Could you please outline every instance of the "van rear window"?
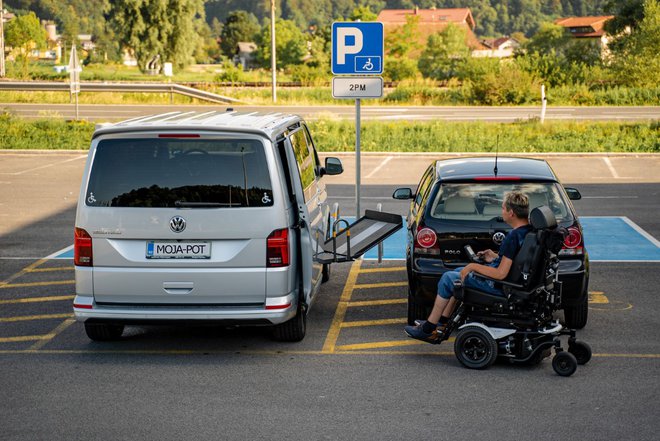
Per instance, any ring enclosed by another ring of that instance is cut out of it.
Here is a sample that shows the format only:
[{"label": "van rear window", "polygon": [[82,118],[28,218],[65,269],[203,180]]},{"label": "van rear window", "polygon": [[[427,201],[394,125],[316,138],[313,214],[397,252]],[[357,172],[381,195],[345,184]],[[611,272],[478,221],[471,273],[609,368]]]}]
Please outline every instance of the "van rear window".
[{"label": "van rear window", "polygon": [[86,194],[86,204],[90,206],[119,207],[185,207],[189,208],[240,207],[260,207],[273,205],[273,193],[263,144],[256,140],[222,139],[192,139],[151,138],[147,139],[114,139],[101,141],[97,147]]}]

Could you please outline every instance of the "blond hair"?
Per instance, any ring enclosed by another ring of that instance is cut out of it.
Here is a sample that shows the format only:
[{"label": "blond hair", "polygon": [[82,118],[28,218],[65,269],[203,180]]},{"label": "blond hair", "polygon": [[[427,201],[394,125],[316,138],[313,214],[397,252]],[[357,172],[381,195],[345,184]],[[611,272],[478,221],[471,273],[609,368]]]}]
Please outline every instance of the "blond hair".
[{"label": "blond hair", "polygon": [[504,203],[506,210],[512,210],[516,217],[523,219],[527,219],[529,214],[529,200],[528,196],[521,192],[517,191],[513,191],[505,194]]}]

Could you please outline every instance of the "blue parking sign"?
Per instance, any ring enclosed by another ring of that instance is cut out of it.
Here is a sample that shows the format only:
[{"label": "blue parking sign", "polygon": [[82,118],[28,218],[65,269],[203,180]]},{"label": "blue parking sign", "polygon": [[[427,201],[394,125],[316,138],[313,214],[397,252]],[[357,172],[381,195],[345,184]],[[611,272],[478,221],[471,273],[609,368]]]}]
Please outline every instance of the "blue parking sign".
[{"label": "blue parking sign", "polygon": [[365,75],[372,74],[376,75],[383,73],[384,39],[383,23],[378,22],[335,22],[332,26],[332,74],[361,74]]}]

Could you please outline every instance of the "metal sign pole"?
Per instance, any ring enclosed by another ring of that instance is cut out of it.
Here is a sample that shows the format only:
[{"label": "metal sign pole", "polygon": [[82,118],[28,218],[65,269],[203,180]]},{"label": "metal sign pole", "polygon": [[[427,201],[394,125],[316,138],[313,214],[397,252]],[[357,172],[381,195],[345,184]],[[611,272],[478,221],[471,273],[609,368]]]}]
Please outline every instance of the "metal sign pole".
[{"label": "metal sign pole", "polygon": [[5,77],[6,74],[5,69],[5,61],[4,38],[4,15],[3,2],[4,1],[0,0],[0,78]]},{"label": "metal sign pole", "polygon": [[271,60],[272,82],[272,98],[274,104],[277,100],[276,87],[276,43],[275,20],[275,0],[271,0]]},{"label": "metal sign pole", "polygon": [[360,98],[355,100],[356,110],[356,219],[359,219],[361,211],[360,208],[360,197],[361,177],[360,144],[361,120],[361,107],[360,109],[361,102]]}]

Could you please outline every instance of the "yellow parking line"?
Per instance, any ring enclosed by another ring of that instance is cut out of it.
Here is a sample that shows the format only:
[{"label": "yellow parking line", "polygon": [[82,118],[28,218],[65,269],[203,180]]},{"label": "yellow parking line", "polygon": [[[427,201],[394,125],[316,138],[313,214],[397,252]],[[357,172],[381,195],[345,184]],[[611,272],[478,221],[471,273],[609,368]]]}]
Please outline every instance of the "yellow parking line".
[{"label": "yellow parking line", "polygon": [[42,315],[22,316],[0,318],[0,323],[24,321],[42,320],[53,319],[71,318],[73,314],[67,313],[69,314],[46,314]]},{"label": "yellow parking line", "polygon": [[28,336],[8,337],[4,337],[0,338],[0,343],[17,342],[31,341],[47,339],[49,335],[31,335],[33,336]]},{"label": "yellow parking line", "polygon": [[[389,341],[366,343],[355,344],[349,345],[341,345],[336,347],[336,351],[346,351],[357,350],[372,349],[385,348],[400,347],[418,345],[429,345],[429,343],[424,342],[417,340],[410,339],[408,340],[401,340]],[[455,339],[451,338],[446,341],[450,343]]]},{"label": "yellow parking line", "polygon": [[345,317],[347,308],[351,298],[360,269],[362,260],[358,259],[351,266],[344,289],[338,303],[336,311],[322,350],[323,353],[333,353],[335,350],[335,346],[340,333],[341,325]]},{"label": "yellow parking line", "polygon": [[7,304],[35,303],[51,301],[56,301],[73,300],[75,296],[71,295],[64,296],[58,296],[42,297],[28,298],[5,300],[0,300],[0,305]]},{"label": "yellow parking line", "polygon": [[347,306],[350,307],[375,306],[389,305],[396,304],[407,304],[407,299],[388,299],[384,300],[359,301],[350,302]]},{"label": "yellow parking line", "polygon": [[35,351],[40,349],[75,322],[75,319],[67,319],[59,325],[52,331],[47,335],[47,338],[42,339],[33,344],[29,349]]},{"label": "yellow parking line", "polygon": [[72,271],[76,268],[72,266],[70,267],[66,267],[48,268],[44,268],[32,269],[25,272],[34,273],[50,272],[63,271]]},{"label": "yellow parking line", "polygon": [[388,267],[386,268],[375,268],[363,269],[359,272],[362,273],[371,273],[390,272],[396,272],[405,271],[407,267]]},{"label": "yellow parking line", "polygon": [[387,282],[383,283],[361,284],[356,284],[353,289],[369,289],[376,288],[397,287],[408,286],[408,282],[404,282]]},{"label": "yellow parking line", "polygon": [[39,266],[47,261],[47,259],[41,259],[35,262],[34,262],[6,279],[0,283],[0,288],[1,288],[8,284],[12,281],[33,270]]},{"label": "yellow parking line", "polygon": [[75,284],[75,280],[65,280],[63,281],[37,282],[23,283],[10,284],[0,285],[0,289],[9,288],[31,287],[42,286],[64,285],[71,284]]},{"label": "yellow parking line", "polygon": [[403,318],[396,318],[394,319],[368,320],[369,321],[357,321],[345,322],[341,323],[341,328],[361,327],[368,326],[376,326],[394,324],[403,324],[407,323],[407,319]]},{"label": "yellow parking line", "polygon": [[609,303],[609,299],[604,295],[604,292],[600,291],[590,291],[589,294],[589,298],[588,302],[591,304],[607,304]]}]

